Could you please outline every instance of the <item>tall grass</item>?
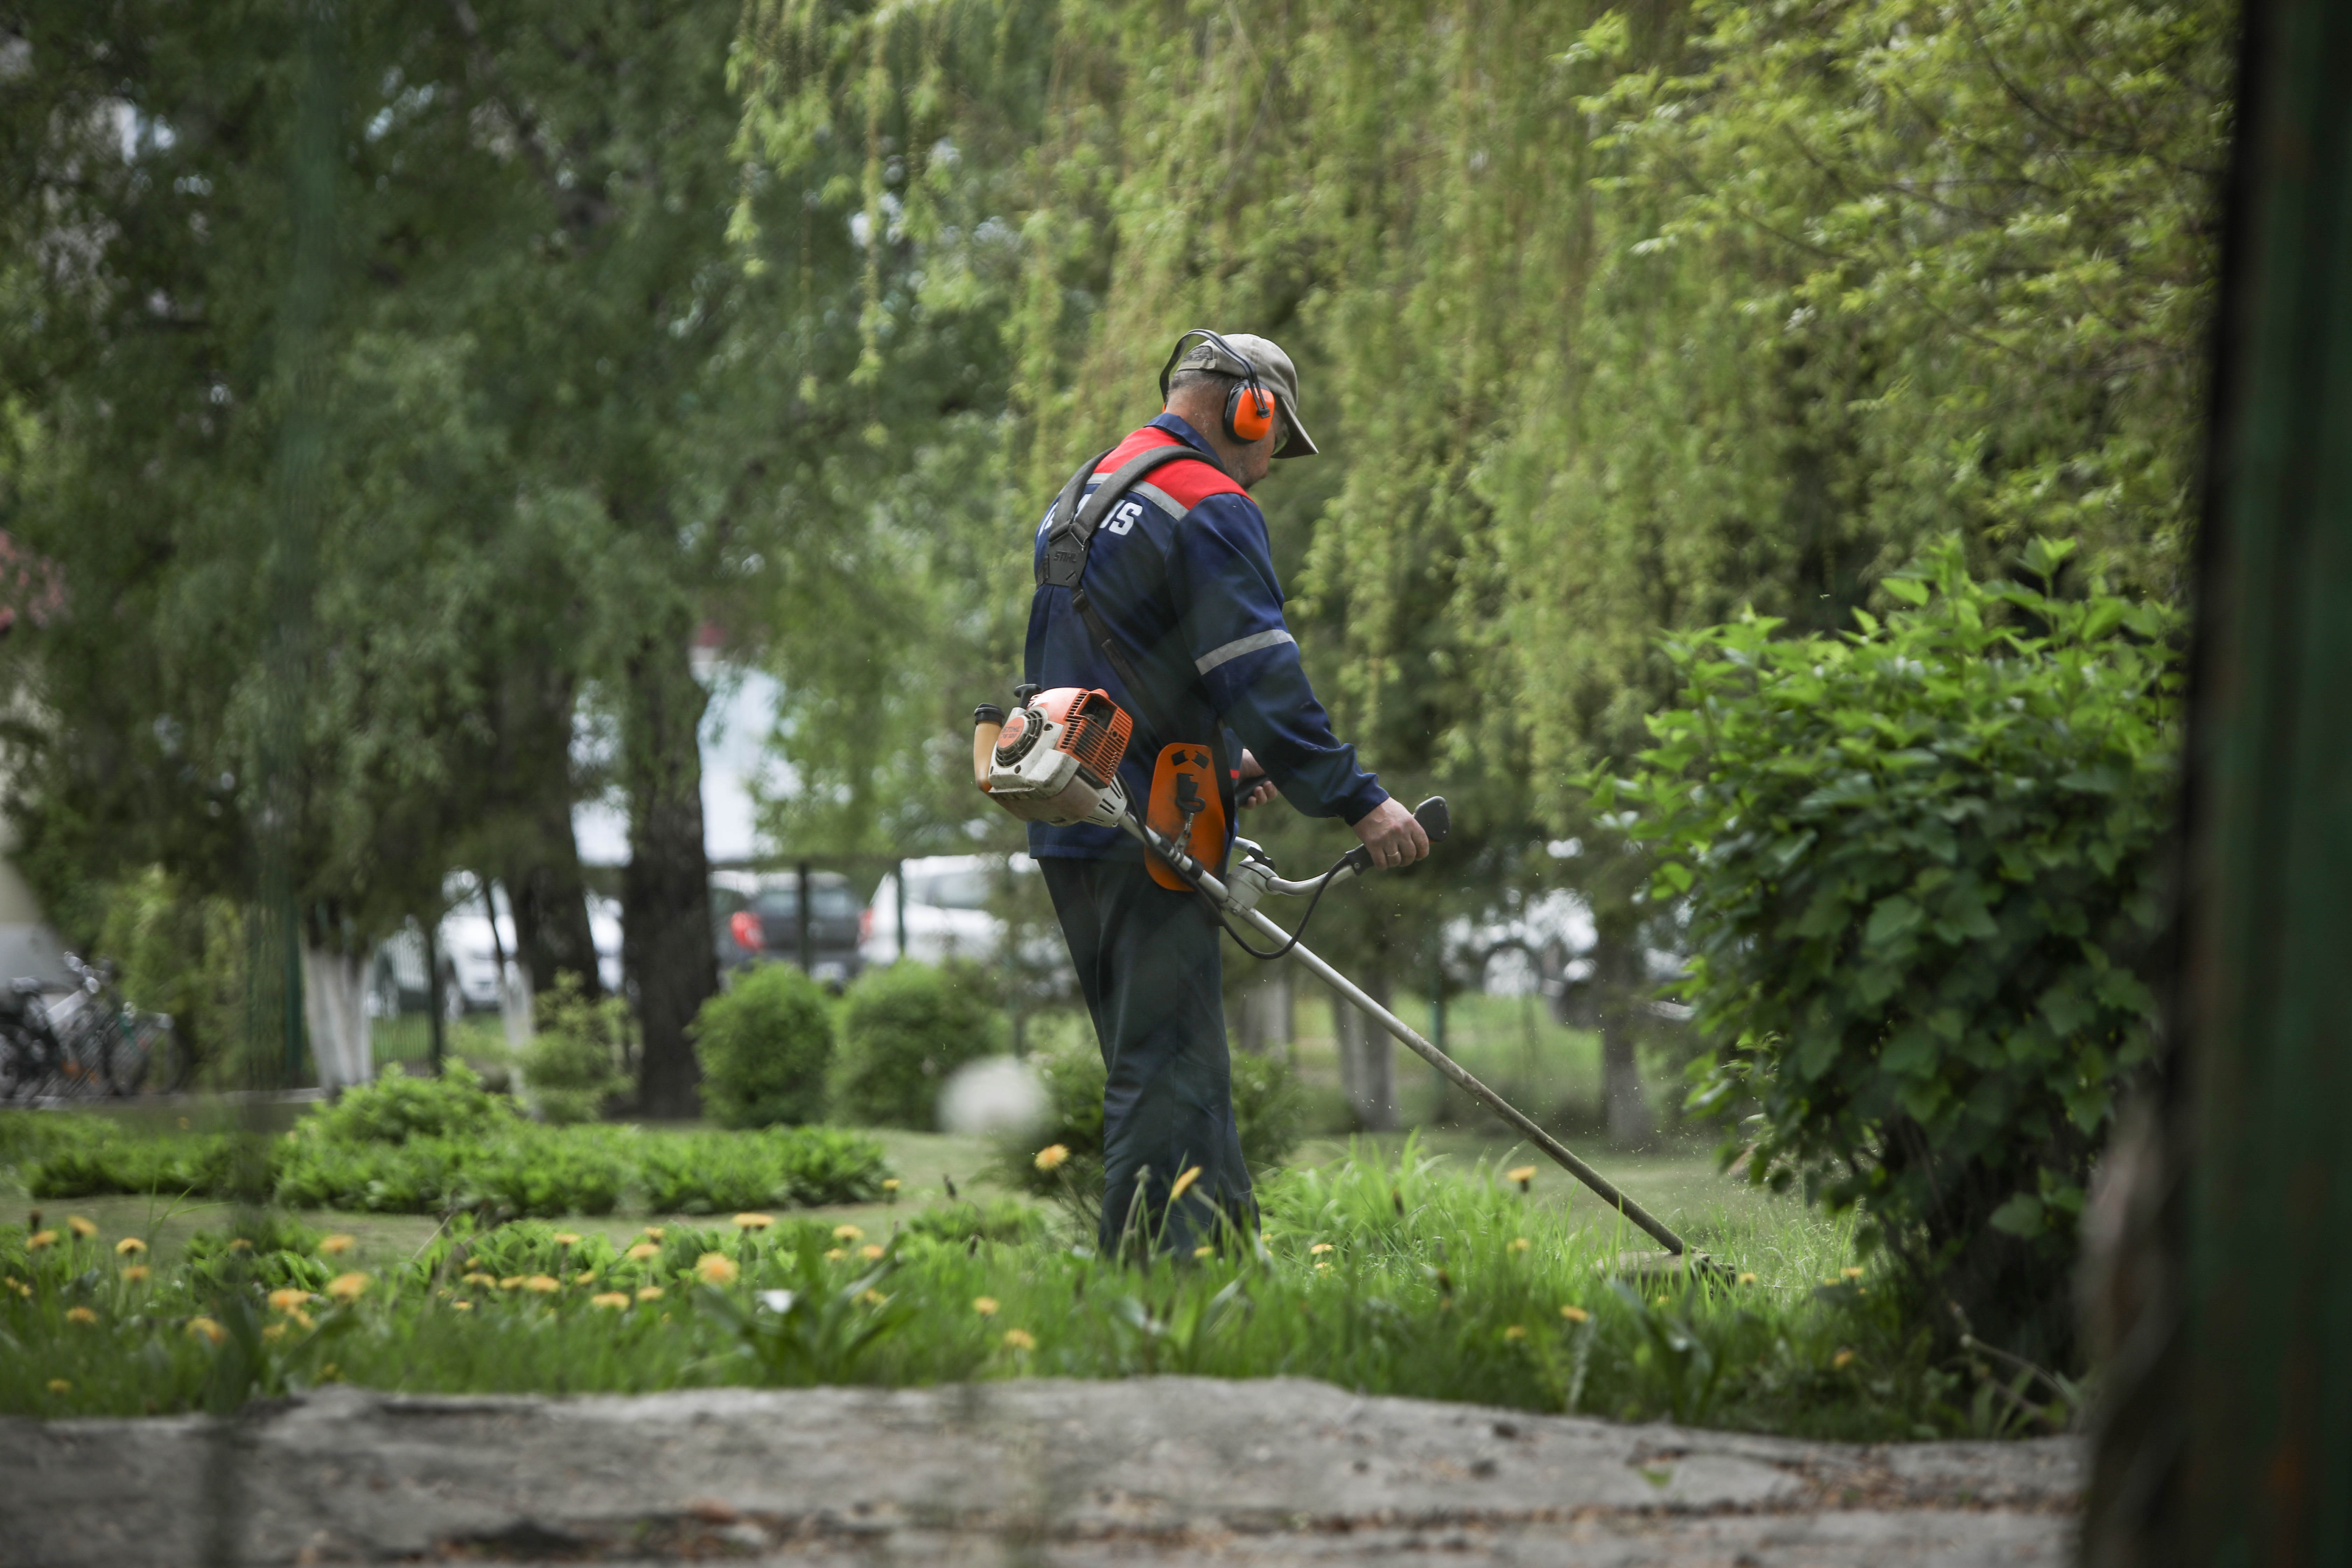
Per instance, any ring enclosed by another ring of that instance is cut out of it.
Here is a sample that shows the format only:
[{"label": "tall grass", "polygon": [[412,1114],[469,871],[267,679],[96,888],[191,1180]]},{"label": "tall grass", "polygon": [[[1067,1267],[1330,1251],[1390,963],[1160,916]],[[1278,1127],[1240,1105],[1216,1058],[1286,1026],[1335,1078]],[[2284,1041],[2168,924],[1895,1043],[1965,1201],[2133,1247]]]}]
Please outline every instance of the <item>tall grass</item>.
[{"label": "tall grass", "polygon": [[336,1289],[324,1281],[334,1264],[278,1230],[244,1251],[224,1239],[201,1249],[205,1259],[136,1279],[103,1238],[59,1235],[35,1249],[20,1228],[1,1229],[0,1411],[28,1415],[162,1412],[215,1406],[337,1379],[400,1391],[572,1393],[827,1382],[902,1385],[1035,1375],[1306,1375],[1360,1391],[1849,1438],[2001,1433],[2016,1427],[2015,1407],[1969,1365],[1940,1365],[1852,1264],[1849,1235],[1794,1210],[1719,1226],[1708,1244],[1734,1268],[1732,1279],[1621,1279],[1619,1249],[1638,1240],[1528,1194],[1486,1165],[1451,1173],[1411,1145],[1401,1157],[1275,1173],[1261,1189],[1267,1226],[1261,1242],[1139,1266],[1109,1261],[997,1200],[959,1225],[958,1211],[933,1209],[884,1235],[807,1220],[652,1231],[633,1248],[538,1221],[473,1231],[461,1218],[404,1267]]}]

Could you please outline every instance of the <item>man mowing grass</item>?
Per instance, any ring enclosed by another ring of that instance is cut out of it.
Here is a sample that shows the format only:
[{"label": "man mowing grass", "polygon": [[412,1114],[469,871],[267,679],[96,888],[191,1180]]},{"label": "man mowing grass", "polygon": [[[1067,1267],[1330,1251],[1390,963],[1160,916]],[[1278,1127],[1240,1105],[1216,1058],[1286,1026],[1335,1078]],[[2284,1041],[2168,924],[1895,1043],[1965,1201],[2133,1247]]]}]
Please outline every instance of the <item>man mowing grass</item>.
[{"label": "man mowing grass", "polygon": [[[1265,518],[1246,492],[1268,474],[1272,459],[1317,454],[1298,416],[1297,371],[1283,350],[1262,337],[1192,331],[1180,338],[1162,379],[1164,411],[1094,463],[1084,494],[1146,450],[1178,444],[1192,450],[1135,482],[1093,536],[1075,585],[1046,583],[1047,514],[1035,537],[1036,587],[1024,650],[1028,683],[1106,690],[1137,723],[1119,771],[1129,800],[1154,801],[1156,772],[1213,769],[1215,800],[1200,802],[1195,852],[1222,866],[1238,806],[1260,805],[1279,791],[1307,815],[1347,820],[1380,867],[1402,867],[1428,853],[1426,834],[1333,733],[1285,621]],[[1200,898],[1146,865],[1141,848],[1115,827],[1032,824],[1028,835],[1059,917],[1107,1066],[1101,1243],[1106,1251],[1147,1238],[1162,1248],[1189,1251],[1213,1239],[1222,1224],[1254,1231],[1256,1209],[1232,1111],[1217,923]]]}]

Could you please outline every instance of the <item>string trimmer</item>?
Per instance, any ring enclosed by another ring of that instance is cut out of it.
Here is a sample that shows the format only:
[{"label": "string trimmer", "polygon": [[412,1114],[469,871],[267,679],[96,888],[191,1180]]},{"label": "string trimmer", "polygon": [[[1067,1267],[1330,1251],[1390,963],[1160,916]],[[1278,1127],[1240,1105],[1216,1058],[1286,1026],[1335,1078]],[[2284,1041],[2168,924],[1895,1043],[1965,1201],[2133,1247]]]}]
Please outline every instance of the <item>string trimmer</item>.
[{"label": "string trimmer", "polygon": [[[1097,824],[1123,829],[1203,898],[1244,949],[1264,959],[1289,955],[1520,1134],[1673,1255],[1688,1255],[1678,1236],[1531,1120],[1268,917],[1257,906],[1266,894],[1309,898],[1307,918],[1328,889],[1373,868],[1368,849],[1352,848],[1321,876],[1304,880],[1285,880],[1259,845],[1236,838],[1226,877],[1221,878],[1185,847],[1192,840],[1190,813],[1174,834],[1160,832],[1134,812],[1117,776],[1133,721],[1104,691],[1066,688],[1043,691],[1024,689],[1011,715],[990,704],[974,710],[974,781],[992,800],[1021,819],[1057,825]],[[1413,813],[1433,845],[1446,838],[1451,822],[1444,797],[1431,797]],[[1235,921],[1276,943],[1271,952],[1255,948],[1234,927]]]}]

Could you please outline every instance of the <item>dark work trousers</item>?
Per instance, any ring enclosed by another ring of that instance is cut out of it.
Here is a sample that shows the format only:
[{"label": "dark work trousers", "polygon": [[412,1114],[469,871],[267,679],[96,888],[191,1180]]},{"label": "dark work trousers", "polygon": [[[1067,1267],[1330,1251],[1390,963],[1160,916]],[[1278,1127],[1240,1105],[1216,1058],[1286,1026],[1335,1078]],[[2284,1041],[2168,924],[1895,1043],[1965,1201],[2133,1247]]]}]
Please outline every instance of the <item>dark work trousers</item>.
[{"label": "dark work trousers", "polygon": [[[1231,1226],[1243,1238],[1255,1237],[1257,1210],[1234,1123],[1221,981],[1220,930],[1198,896],[1160,888],[1139,861],[1040,858],[1042,867],[1095,1027],[1107,1069],[1104,1139],[1106,1166],[1100,1242],[1107,1256],[1118,1248],[1130,1225],[1162,1249],[1189,1253]],[[1201,1173],[1171,1210],[1166,1196],[1182,1173],[1197,1165]]]}]

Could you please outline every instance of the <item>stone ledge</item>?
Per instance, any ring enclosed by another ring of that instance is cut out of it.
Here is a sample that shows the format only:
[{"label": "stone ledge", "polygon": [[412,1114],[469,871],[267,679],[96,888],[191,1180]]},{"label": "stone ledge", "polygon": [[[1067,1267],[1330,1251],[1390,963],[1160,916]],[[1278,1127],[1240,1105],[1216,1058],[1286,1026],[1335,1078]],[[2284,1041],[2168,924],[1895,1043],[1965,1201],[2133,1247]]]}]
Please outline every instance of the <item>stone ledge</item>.
[{"label": "stone ledge", "polygon": [[194,1565],[230,1530],[242,1565],[391,1561],[905,1563],[966,1564],[1458,1563],[1481,1556],[1527,1564],[2057,1564],[2066,1561],[2082,1472],[2074,1443],[1838,1445],[1350,1394],[1315,1381],[1160,1378],[1118,1382],[1031,1380],[920,1389],[728,1390],[583,1398],[398,1396],[338,1387],[257,1410],[225,1427],[196,1420],[0,1422],[0,1531],[11,1562],[56,1568]]}]

